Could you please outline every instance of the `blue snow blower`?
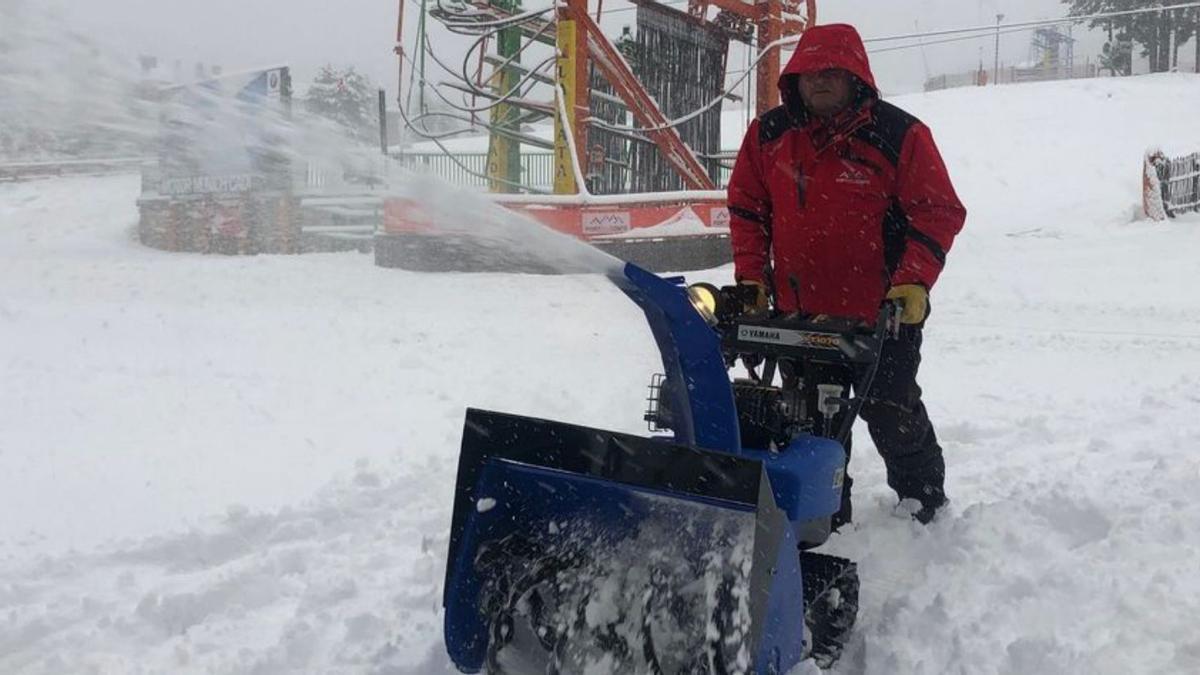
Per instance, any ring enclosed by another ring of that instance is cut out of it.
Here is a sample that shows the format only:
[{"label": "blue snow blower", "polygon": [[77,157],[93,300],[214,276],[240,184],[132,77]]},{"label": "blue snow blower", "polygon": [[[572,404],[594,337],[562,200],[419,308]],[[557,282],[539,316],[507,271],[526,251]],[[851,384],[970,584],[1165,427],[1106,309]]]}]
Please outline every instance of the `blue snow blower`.
[{"label": "blue snow blower", "polygon": [[[446,647],[461,672],[522,673],[782,674],[807,657],[824,667],[836,660],[857,615],[858,572],[851,561],[812,552],[829,537],[831,517],[839,509],[846,456],[843,445],[861,403],[860,395],[870,387],[883,341],[898,327],[896,306],[886,304],[874,326],[835,318],[746,314],[738,287],[684,286],[682,278],[663,279],[629,263],[612,280],[643,309],[662,356],[665,374],[653,378],[646,416],[652,435],[645,437],[472,409],[467,412],[459,463],[444,594]],[[749,377],[731,381],[729,370],[740,361]]]}]

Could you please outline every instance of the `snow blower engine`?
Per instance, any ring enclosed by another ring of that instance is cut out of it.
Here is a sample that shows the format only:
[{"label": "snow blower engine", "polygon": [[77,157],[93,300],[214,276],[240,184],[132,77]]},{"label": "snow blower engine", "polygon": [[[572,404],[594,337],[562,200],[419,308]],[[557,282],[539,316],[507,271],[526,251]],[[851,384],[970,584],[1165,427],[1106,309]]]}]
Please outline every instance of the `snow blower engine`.
[{"label": "snow blower engine", "polygon": [[[663,279],[629,263],[609,278],[643,309],[662,357],[665,374],[654,376],[646,417],[652,435],[644,437],[476,409],[467,410],[459,462],[443,601],[445,643],[459,671],[530,675],[535,673],[784,674],[809,657],[824,668],[838,659],[857,614],[858,578],[853,562],[812,551],[828,539],[832,515],[839,509],[846,457],[843,445],[874,375],[882,345],[898,329],[898,306],[886,303],[873,326],[839,318],[745,314],[737,287],[685,286],[682,278]],[[744,368],[747,377],[730,379],[734,368]]]}]

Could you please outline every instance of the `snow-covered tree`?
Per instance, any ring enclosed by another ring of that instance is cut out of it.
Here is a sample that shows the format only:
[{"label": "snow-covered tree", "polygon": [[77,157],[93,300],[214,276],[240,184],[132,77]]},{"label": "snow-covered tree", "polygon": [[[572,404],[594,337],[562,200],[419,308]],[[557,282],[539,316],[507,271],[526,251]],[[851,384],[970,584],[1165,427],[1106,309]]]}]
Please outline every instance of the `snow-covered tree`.
[{"label": "snow-covered tree", "polygon": [[[1158,12],[1151,12],[1089,21],[1089,27],[1105,29],[1108,33],[1109,45],[1102,60],[1103,67],[1112,69],[1123,74],[1132,74],[1132,54],[1127,45],[1135,42],[1142,46],[1141,54],[1149,59],[1151,72],[1166,72],[1177,65],[1179,48],[1196,34],[1200,21],[1200,9],[1190,8]],[[1070,7],[1070,14],[1078,16],[1160,7],[1166,4],[1159,0],[1061,0]]]},{"label": "snow-covered tree", "polygon": [[333,121],[347,129],[355,138],[369,142],[377,133],[377,112],[376,91],[371,81],[352,66],[340,67],[326,65],[319,70],[305,97],[305,107],[309,112]]}]

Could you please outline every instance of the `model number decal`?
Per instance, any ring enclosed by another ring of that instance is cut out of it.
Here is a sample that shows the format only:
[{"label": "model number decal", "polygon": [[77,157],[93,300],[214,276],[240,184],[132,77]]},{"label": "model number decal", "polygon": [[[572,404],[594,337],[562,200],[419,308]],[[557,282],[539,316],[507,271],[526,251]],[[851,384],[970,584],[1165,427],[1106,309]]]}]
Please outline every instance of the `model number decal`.
[{"label": "model number decal", "polygon": [[835,350],[839,350],[840,336],[835,334],[743,325],[739,325],[737,338],[741,341]]}]

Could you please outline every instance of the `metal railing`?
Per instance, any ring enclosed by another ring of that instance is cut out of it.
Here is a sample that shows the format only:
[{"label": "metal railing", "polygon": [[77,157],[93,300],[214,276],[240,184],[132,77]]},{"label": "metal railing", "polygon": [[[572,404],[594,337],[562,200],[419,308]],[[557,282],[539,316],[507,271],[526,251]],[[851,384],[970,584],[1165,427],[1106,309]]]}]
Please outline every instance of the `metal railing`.
[{"label": "metal railing", "polygon": [[[488,183],[486,178],[488,157],[487,153],[405,153],[394,156],[402,166],[413,171],[430,173],[457,185],[486,188]],[[520,183],[534,188],[549,189],[553,186],[554,164],[553,153],[522,153],[521,158],[521,172]]]},{"label": "metal railing", "polygon": [[938,75],[927,79],[924,85],[924,91],[929,92],[962,87],[1058,80],[1085,79],[1100,77],[1102,73],[1096,64],[1087,62],[1071,66],[1057,65],[1040,66],[1029,68],[1021,68],[1013,66],[1000,67],[999,73],[992,69],[968,71],[964,72]]},{"label": "metal railing", "polygon": [[[404,153],[393,156],[401,165],[410,170],[431,173],[449,182],[459,185],[486,188],[487,153],[459,153],[449,154],[431,153]],[[521,154],[521,184],[537,189],[548,190],[553,188],[554,164],[554,154],[547,152]],[[722,166],[720,180],[722,186],[727,185],[732,169],[727,166]]]}]

